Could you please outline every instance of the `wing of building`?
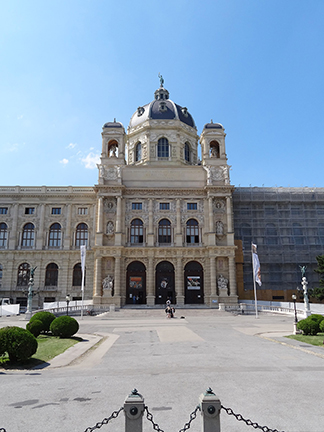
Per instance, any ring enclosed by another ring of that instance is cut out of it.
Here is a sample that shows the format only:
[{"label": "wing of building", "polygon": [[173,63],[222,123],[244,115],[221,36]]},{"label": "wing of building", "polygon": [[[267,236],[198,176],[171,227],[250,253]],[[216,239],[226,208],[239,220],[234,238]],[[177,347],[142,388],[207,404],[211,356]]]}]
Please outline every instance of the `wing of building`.
[{"label": "wing of building", "polygon": [[[168,299],[176,305],[199,304],[215,307],[220,303],[236,304],[239,296],[247,299],[252,289],[251,241],[257,242],[263,275],[268,284],[262,287],[265,294],[279,290],[281,295],[286,296],[295,283],[299,271],[298,264],[315,266],[315,256],[322,253],[324,241],[324,193],[323,189],[290,191],[259,188],[235,188],[230,183],[223,126],[218,123],[206,123],[199,137],[195,123],[187,108],[174,103],[169,97],[169,93],[162,85],[155,92],[153,101],[138,108],[132,116],[126,132],[122,124],[115,121],[104,124],[102,131],[102,150],[98,173],[98,184],[90,187],[0,187],[0,291],[2,297],[9,297],[16,302],[26,305],[26,293],[31,268],[38,266],[34,278],[34,288],[38,294],[34,299],[34,306],[42,306],[43,301],[63,301],[68,292],[74,300],[81,299],[81,274],[80,245],[87,245],[85,288],[85,297],[103,305],[145,304],[149,306],[164,304]],[[201,161],[198,155],[198,145],[201,145]],[[234,241],[234,221],[237,240]],[[298,216],[302,207],[303,217]]]}]

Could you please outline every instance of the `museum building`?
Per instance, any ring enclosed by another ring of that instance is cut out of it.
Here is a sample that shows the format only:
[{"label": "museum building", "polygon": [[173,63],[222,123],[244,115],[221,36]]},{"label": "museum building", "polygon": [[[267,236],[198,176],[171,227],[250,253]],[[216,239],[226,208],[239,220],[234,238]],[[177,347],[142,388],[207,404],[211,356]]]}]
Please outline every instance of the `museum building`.
[{"label": "museum building", "polygon": [[[115,121],[104,124],[102,131],[102,150],[98,171],[98,183],[91,187],[24,187],[20,186],[0,187],[0,297],[10,297],[13,301],[26,305],[26,294],[31,268],[37,267],[34,277],[34,306],[42,307],[43,302],[63,301],[68,293],[75,300],[81,299],[81,274],[80,245],[86,245],[85,299],[93,299],[95,304],[123,306],[127,304],[144,304],[151,306],[165,303],[168,298],[176,305],[198,304],[217,308],[219,303],[236,304],[239,298],[248,299],[252,291],[251,241],[257,242],[265,282],[261,294],[268,299],[286,299],[298,279],[298,258],[312,270],[316,263],[315,256],[323,253],[324,239],[324,189],[236,188],[230,184],[225,142],[225,130],[220,123],[206,123],[199,137],[194,120],[187,108],[174,103],[162,83],[155,92],[153,101],[138,108],[132,116],[126,132],[122,124]],[[198,145],[202,154],[198,158]]]}]

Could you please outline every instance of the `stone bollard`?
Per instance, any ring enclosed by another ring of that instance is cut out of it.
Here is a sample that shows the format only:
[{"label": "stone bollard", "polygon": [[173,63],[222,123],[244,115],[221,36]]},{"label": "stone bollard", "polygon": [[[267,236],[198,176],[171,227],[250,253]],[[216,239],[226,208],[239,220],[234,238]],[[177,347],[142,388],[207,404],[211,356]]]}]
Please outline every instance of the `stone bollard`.
[{"label": "stone bollard", "polygon": [[115,312],[115,304],[111,304],[109,307],[109,311],[111,312]]},{"label": "stone bollard", "polygon": [[201,414],[203,418],[202,432],[220,432],[220,417],[221,403],[219,399],[213,392],[210,387],[205,393],[200,396],[200,400]]},{"label": "stone bollard", "polygon": [[124,404],[125,422],[125,432],[142,432],[143,428],[143,423],[144,403],[144,399],[135,388],[130,395],[126,399]]}]

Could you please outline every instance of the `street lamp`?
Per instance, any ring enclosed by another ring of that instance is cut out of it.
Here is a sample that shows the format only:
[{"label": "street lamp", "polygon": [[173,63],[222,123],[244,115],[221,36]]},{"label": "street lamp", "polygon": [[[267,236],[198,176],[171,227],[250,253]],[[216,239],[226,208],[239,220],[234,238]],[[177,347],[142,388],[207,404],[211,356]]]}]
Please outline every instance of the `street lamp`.
[{"label": "street lamp", "polygon": [[292,298],[294,303],[294,313],[295,317],[294,324],[294,333],[296,336],[297,332],[297,323],[298,323],[296,307],[296,302],[297,296],[294,294],[292,294]]},{"label": "street lamp", "polygon": [[69,303],[71,299],[70,300],[70,296],[68,293],[66,296],[67,310],[67,317],[69,314],[68,313]]}]

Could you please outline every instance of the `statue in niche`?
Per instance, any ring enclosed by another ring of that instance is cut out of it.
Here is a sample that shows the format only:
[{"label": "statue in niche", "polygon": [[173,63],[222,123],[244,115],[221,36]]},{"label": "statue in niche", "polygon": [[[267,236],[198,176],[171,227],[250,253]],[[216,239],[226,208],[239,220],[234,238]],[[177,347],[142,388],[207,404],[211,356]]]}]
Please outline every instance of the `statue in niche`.
[{"label": "statue in niche", "polygon": [[228,286],[228,279],[226,279],[221,273],[218,278],[217,285],[218,283],[218,288],[221,290],[227,290]]},{"label": "statue in niche", "polygon": [[219,156],[218,151],[216,147],[212,146],[210,150],[210,156],[214,158],[218,158]]},{"label": "statue in niche", "polygon": [[104,279],[102,283],[104,291],[105,290],[112,290],[113,288],[114,279],[112,275],[106,275],[108,276]]},{"label": "statue in niche", "polygon": [[117,147],[114,143],[110,148],[109,151],[109,157],[116,157]]},{"label": "statue in niche", "polygon": [[224,226],[222,222],[221,221],[217,221],[216,224],[216,234],[222,236],[220,235],[224,235]]},{"label": "statue in niche", "polygon": [[104,166],[101,164],[97,164],[98,170],[99,168],[99,173],[100,177],[105,177],[106,173]]},{"label": "statue in niche", "polygon": [[108,235],[112,235],[114,232],[114,223],[111,221],[110,220],[107,224],[107,231],[106,231]]}]

